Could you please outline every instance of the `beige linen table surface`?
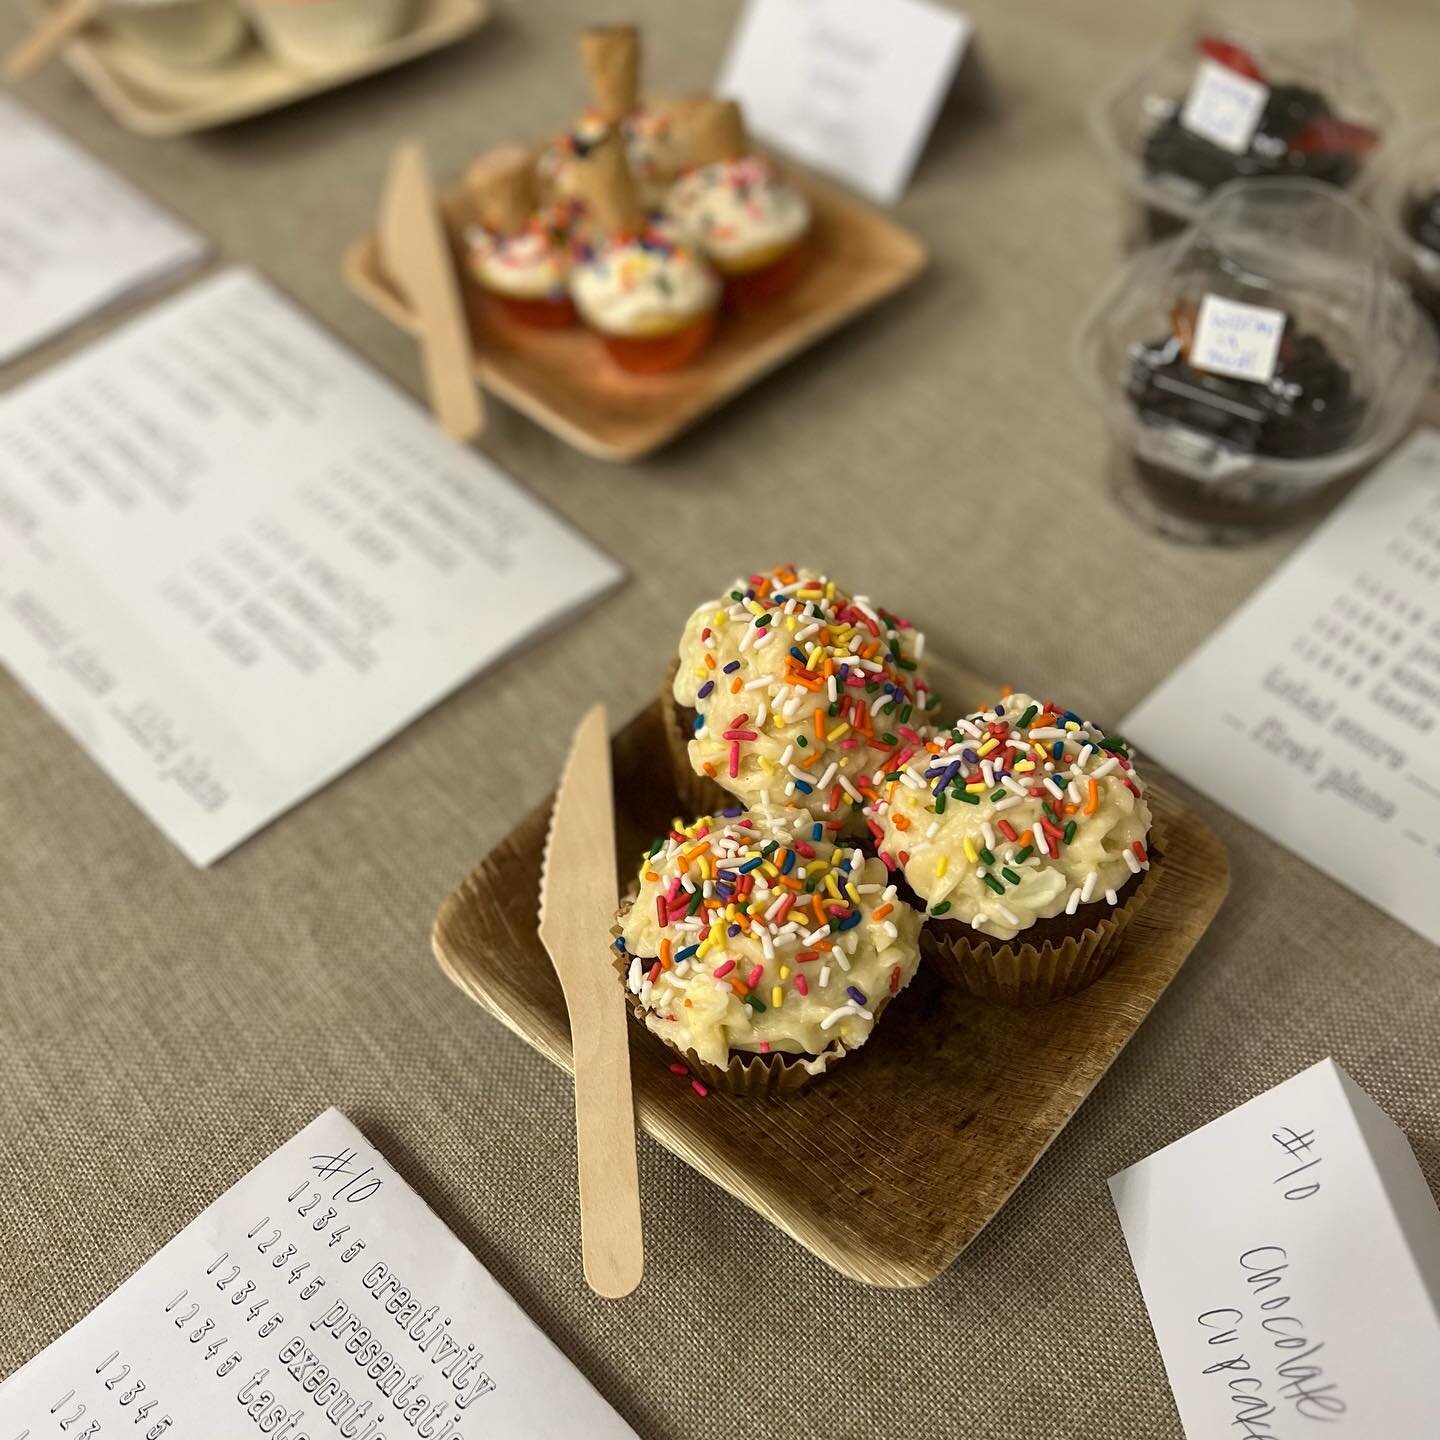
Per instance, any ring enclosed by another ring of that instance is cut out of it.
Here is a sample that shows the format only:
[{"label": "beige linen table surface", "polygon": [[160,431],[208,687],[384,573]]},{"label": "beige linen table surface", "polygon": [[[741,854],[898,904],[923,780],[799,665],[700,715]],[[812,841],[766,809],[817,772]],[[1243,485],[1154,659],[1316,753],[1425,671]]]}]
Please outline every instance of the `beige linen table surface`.
[{"label": "beige linen table surface", "polygon": [[[602,1303],[581,1282],[569,1081],[452,989],[429,958],[428,925],[448,889],[551,787],[575,719],[598,698],[618,721],[651,700],[685,612],[739,573],[789,557],[822,565],[924,625],[934,648],[1108,718],[1125,713],[1273,569],[1299,536],[1231,552],[1177,548],[1137,530],[1106,494],[1104,427],[1072,382],[1065,357],[1074,323],[1121,255],[1122,209],[1082,122],[1088,98],[1180,22],[1180,7],[1115,0],[972,0],[992,103],[952,102],[896,214],[933,248],[933,270],[914,290],[794,364],[649,463],[617,468],[586,459],[497,404],[485,449],[631,569],[627,587],[550,639],[476,680],[336,783],[207,872],[194,870],[8,676],[0,682],[0,1375],[67,1329],[237,1176],[331,1103],[343,1108],[647,1440],[808,1437],[1177,1437],[1180,1431],[1108,1193],[1108,1175],[1328,1053],[1340,1059],[1409,1134],[1433,1186],[1440,1181],[1440,953],[1260,834],[1198,798],[1230,847],[1235,880],[1228,904],[1152,1017],[1012,1201],[953,1267],[925,1291],[881,1292],[850,1284],[647,1139],[641,1143],[649,1274],[626,1302]],[[22,98],[216,239],[221,260],[254,263],[400,384],[419,390],[414,347],[341,287],[338,254],[369,222],[391,144],[417,134],[444,176],[485,145],[554,128],[584,98],[571,33],[586,20],[632,16],[646,22],[651,84],[676,92],[714,77],[737,5],[550,1],[506,8],[491,27],[444,56],[208,137],[154,143],[118,131],[62,66],[25,85]],[[1434,101],[1435,0],[1365,0],[1368,50],[1412,113]],[[113,324],[110,320],[0,373],[5,388]],[[7,6],[0,45],[20,29]]]}]

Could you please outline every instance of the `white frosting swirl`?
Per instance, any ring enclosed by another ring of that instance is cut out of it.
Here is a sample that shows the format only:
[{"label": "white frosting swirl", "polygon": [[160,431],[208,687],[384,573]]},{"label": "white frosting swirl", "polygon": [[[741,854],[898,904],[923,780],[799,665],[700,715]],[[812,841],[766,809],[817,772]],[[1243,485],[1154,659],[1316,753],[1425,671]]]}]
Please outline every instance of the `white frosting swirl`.
[{"label": "white frosting swirl", "polygon": [[576,266],[571,277],[572,294],[584,320],[603,333],[641,338],[671,335],[718,304],[720,286],[713,272],[694,251],[657,236],[613,240],[602,244],[590,259]]},{"label": "white frosting swirl", "polygon": [[466,232],[468,262],[473,275],[486,289],[515,298],[561,300],[567,294],[568,258],[565,247],[537,220],[523,230],[512,235],[499,235],[477,225]]},{"label": "white frosting swirl", "polygon": [[670,190],[664,208],[704,254],[723,269],[744,269],[746,260],[755,265],[767,263],[796,243],[808,230],[811,219],[809,203],[800,192],[780,179],[771,163],[760,157],[750,156],[699,167],[682,176]]}]

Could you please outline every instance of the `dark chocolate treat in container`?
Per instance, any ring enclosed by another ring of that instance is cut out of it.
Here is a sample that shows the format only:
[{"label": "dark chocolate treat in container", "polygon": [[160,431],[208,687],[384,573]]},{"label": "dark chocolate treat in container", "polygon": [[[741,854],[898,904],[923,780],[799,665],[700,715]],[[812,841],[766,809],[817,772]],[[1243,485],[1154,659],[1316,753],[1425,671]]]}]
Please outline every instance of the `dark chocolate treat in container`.
[{"label": "dark chocolate treat in container", "polygon": [[1395,123],[1395,110],[1360,53],[1356,12],[1348,0],[1214,0],[1197,8],[1175,38],[1094,105],[1091,118],[1095,134],[1139,209],[1138,234],[1151,241],[1172,236],[1194,219],[1208,195],[1236,179],[1306,178],[1342,188],[1360,185]]},{"label": "dark chocolate treat in container", "polygon": [[1257,537],[1321,504],[1333,487],[1381,454],[1404,432],[1435,370],[1440,344],[1402,286],[1389,272],[1384,238],[1369,216],[1341,192],[1313,179],[1233,181],[1215,193],[1192,228],[1133,257],[1100,299],[1076,338],[1076,367],[1110,419],[1115,445],[1115,486],[1126,504],[1151,526],[1177,538],[1224,543]]}]

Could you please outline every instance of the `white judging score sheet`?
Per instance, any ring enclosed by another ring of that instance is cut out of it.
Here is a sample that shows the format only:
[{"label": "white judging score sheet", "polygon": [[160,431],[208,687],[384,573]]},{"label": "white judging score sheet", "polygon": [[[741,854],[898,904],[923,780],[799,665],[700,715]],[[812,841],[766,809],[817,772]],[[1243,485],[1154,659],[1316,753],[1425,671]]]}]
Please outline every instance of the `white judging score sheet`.
[{"label": "white judging score sheet", "polygon": [[1440,943],[1440,776],[1433,762],[1440,735],[1440,431],[1421,430],[1368,478],[1258,591],[1126,719],[1125,734],[1192,784],[1433,942]]},{"label": "white judging score sheet", "polygon": [[111,170],[7,96],[0,94],[0,365],[7,362],[97,312],[150,287],[199,262],[209,249],[206,241]]},{"label": "white judging score sheet", "polygon": [[332,1109],[322,1115],[225,1193],[76,1326],[0,1385],[0,1440],[158,1440],[181,1436],[191,1440],[489,1440],[635,1440],[631,1430],[343,1115]]},{"label": "white judging score sheet", "polygon": [[208,864],[344,770],[470,676],[618,582],[620,568],[483,458],[448,441],[408,397],[370,370],[256,274],[235,269],[208,280],[0,400],[0,659],[196,865]]}]

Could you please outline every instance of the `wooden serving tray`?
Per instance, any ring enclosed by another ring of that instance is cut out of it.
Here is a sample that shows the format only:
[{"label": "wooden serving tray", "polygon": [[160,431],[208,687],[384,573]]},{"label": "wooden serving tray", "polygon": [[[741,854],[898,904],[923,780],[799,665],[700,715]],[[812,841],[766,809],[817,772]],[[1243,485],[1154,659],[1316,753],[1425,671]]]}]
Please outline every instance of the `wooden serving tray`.
[{"label": "wooden serving tray", "polygon": [[[1077,996],[1026,1010],[976,1000],[925,968],[890,1008],[864,1047],[800,1095],[746,1102],[714,1091],[702,1100],[667,1068],[674,1054],[632,1021],[631,1063],[638,1122],[656,1140],[850,1279],[895,1288],[925,1285],[941,1273],[994,1216],[1076,1111],[1153,1007],[1211,921],[1229,888],[1228,860],[1220,838],[1197,814],[1152,784],[1148,797],[1164,839],[1164,860],[1149,877],[1154,889],[1122,934],[1120,952],[1102,978]],[[454,983],[557,1066],[571,1070],[569,1026],[561,989],[536,935],[536,898],[551,801],[536,808],[466,879],[440,908],[431,937],[436,958]],[[657,701],[613,738],[613,757],[621,886],[629,884],[645,845],[668,827],[677,810]],[[994,696],[996,688],[962,681],[941,686],[955,712]],[[596,936],[596,964],[609,965],[606,936]]]},{"label": "wooden serving tray", "polygon": [[414,12],[408,26],[400,34],[361,57],[344,59],[324,69],[288,68],[254,39],[233,59],[215,67],[189,71],[159,63],[102,24],[90,28],[63,51],[66,62],[116,120],[131,131],[151,137],[169,137],[217,127],[290,104],[406,62],[450,44],[479,28],[490,16],[489,0],[413,0]]},{"label": "wooden serving tray", "polygon": [[[608,461],[631,461],[654,451],[774,369],[907,284],[924,268],[927,257],[920,239],[838,189],[786,165],[787,177],[808,195],[813,211],[812,252],[807,270],[795,287],[763,310],[744,316],[723,316],[714,341],[698,360],[666,375],[642,376],[623,372],[611,362],[597,337],[579,326],[551,332],[510,324],[466,277],[462,285],[473,339],[475,374],[489,390],[580,451]],[[343,257],[343,278],[356,293],[397,325],[414,334],[415,317],[382,268],[375,235],[355,241]],[[442,207],[461,275],[465,275],[461,237],[467,220],[465,192],[457,187],[442,198]]]}]

